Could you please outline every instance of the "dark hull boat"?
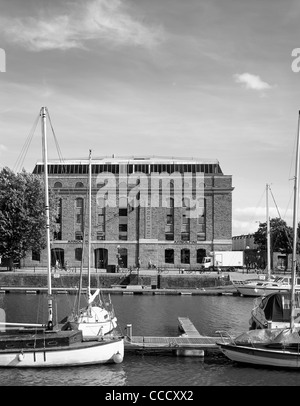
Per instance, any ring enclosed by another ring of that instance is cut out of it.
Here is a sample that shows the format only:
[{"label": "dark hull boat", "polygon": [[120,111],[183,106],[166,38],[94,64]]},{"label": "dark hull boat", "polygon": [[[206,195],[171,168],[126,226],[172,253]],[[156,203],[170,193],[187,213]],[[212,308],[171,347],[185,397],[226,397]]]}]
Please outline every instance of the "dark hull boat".
[{"label": "dark hull boat", "polygon": [[[290,324],[291,303],[290,298],[290,293],[287,292],[283,293],[275,293],[262,297],[255,299],[255,305],[251,312],[251,316],[249,321],[250,329],[279,328],[288,328]],[[300,312],[300,293],[296,291],[295,296],[295,301],[296,313]],[[295,327],[300,327],[300,318],[295,316],[294,323]]]},{"label": "dark hull boat", "polygon": [[298,329],[292,330],[288,329],[269,329],[251,330],[239,336],[227,344],[219,343],[221,349],[225,356],[234,361],[241,363],[251,364],[264,366],[290,368],[300,368],[300,342],[299,331]]}]

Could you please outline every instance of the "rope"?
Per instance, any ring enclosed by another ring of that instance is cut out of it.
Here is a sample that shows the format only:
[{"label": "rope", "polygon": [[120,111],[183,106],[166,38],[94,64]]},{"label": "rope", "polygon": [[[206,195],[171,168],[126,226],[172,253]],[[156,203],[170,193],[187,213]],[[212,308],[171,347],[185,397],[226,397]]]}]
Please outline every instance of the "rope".
[{"label": "rope", "polygon": [[275,200],[270,186],[269,187],[269,191],[270,189],[271,195],[272,197],[278,213],[280,219],[282,219],[277,205]]},{"label": "rope", "polygon": [[[289,235],[288,235],[286,227],[284,227],[284,233],[286,236],[288,244],[290,249],[292,248],[292,241]],[[280,214],[279,210],[274,197],[270,186],[269,185],[269,189],[275,205],[276,207],[279,218],[282,220],[282,218]],[[277,234],[275,241],[274,240],[274,245],[275,245],[279,237]]]},{"label": "rope", "polygon": [[39,119],[39,113],[34,123],[32,128],[27,137],[19,155],[15,164],[13,168],[13,170],[17,172],[21,170],[28,151],[30,145],[37,126]]},{"label": "rope", "polygon": [[62,153],[56,136],[54,130],[50,116],[48,109],[46,107],[47,118],[48,116],[49,121],[53,136],[55,143],[56,148],[58,153],[59,158],[61,162],[64,162]]}]

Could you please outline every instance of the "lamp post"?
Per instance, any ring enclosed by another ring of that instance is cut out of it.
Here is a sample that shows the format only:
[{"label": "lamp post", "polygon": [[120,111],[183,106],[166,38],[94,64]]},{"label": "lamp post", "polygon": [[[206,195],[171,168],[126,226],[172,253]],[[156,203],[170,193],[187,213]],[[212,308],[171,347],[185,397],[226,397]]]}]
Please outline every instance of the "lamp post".
[{"label": "lamp post", "polygon": [[138,270],[137,276],[138,284],[139,286],[139,275],[140,271],[141,263],[140,257],[138,257],[138,267],[137,272]]},{"label": "lamp post", "polygon": [[246,262],[245,260],[246,264],[247,274],[248,274],[250,266],[249,250],[251,248],[248,246],[246,246]]},{"label": "lamp post", "polygon": [[117,248],[117,255],[116,253],[117,261],[117,272],[119,272],[120,264],[120,245],[118,245]]}]

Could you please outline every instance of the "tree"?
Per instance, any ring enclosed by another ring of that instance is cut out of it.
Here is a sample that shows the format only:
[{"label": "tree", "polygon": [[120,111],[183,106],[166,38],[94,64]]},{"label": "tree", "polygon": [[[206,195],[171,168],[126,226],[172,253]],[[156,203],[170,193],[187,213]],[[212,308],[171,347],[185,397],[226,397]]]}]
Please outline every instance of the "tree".
[{"label": "tree", "polygon": [[[288,226],[285,221],[279,218],[270,219],[270,240],[271,252],[279,252],[281,251],[287,253],[287,254],[292,252],[293,236],[292,228]],[[258,231],[254,233],[254,243],[256,243],[262,251],[266,251],[267,247],[267,222],[263,223],[260,223]]]},{"label": "tree", "polygon": [[[9,260],[11,270],[13,262],[17,262],[21,259],[25,257],[28,250],[33,250],[38,252],[46,247],[46,238],[45,234],[46,224],[45,208],[44,189],[44,180],[38,175],[28,173],[24,170],[20,173],[15,173],[7,167],[0,170],[0,255]],[[57,216],[57,200],[54,195],[50,192],[50,224],[52,224],[52,233],[55,226],[55,219]]]}]

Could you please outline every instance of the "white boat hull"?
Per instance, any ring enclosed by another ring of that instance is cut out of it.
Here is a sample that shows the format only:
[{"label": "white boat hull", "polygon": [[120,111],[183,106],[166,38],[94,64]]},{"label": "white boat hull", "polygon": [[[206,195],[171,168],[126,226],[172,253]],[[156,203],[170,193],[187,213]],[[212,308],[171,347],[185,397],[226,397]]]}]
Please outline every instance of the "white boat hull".
[{"label": "white boat hull", "polygon": [[123,338],[118,338],[100,341],[82,342],[73,344],[67,347],[42,348],[31,350],[33,349],[11,350],[0,350],[0,367],[34,368],[49,367],[63,367],[89,365],[95,364],[118,363],[123,362],[124,352],[124,342]]},{"label": "white boat hull", "polygon": [[83,335],[83,337],[100,336],[106,335],[110,333],[115,329],[116,329],[117,325],[116,319],[114,319],[107,322],[95,322],[87,321],[79,322],[78,325],[78,329],[82,331]]},{"label": "white boat hull", "polygon": [[224,355],[233,361],[241,363],[252,364],[256,365],[276,367],[287,368],[300,368],[300,352],[291,352],[287,350],[281,351],[270,349],[262,348],[257,348],[244,346],[240,346],[228,344],[219,344],[222,352],[224,353]]},{"label": "white boat hull", "polygon": [[84,337],[99,336],[103,336],[108,334],[112,332],[117,328],[117,317],[113,316],[105,309],[97,306],[93,306],[81,312],[81,313],[76,323],[78,327],[78,329],[82,331]]},{"label": "white boat hull", "polygon": [[[235,286],[240,295],[245,296],[253,296],[251,297],[265,296],[273,293],[284,292],[289,292],[291,288],[282,288],[278,287],[270,288],[272,287],[264,288],[254,287],[248,286],[250,287],[244,286]],[[300,292],[300,289],[296,290]]]},{"label": "white boat hull", "polygon": [[[248,283],[243,284],[241,283],[235,283],[233,280],[233,284],[239,294],[243,296],[250,296],[254,297],[265,296],[275,293],[286,292],[290,292],[291,287],[290,285],[276,286],[269,284],[258,286],[256,284]],[[300,287],[298,284],[295,288],[295,292],[300,292]]]}]

